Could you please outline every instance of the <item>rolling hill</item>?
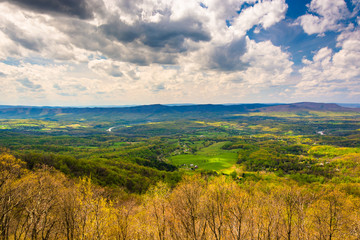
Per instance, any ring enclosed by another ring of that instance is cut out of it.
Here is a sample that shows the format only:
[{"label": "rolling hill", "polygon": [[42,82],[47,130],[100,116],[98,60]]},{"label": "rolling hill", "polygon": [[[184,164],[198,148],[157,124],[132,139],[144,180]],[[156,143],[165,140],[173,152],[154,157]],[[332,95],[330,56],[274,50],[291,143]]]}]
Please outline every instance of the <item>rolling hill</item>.
[{"label": "rolling hill", "polygon": [[333,103],[323,103],[301,102],[303,103],[281,104],[243,104],[225,105],[215,104],[193,105],[160,105],[160,104],[129,107],[45,107],[23,106],[0,106],[0,119],[30,119],[59,120],[77,120],[81,121],[88,120],[100,120],[123,121],[156,121],[163,120],[192,119],[207,118],[222,117],[226,115],[253,112],[293,112],[316,111],[349,112],[360,112],[360,108],[351,108],[343,107]]}]

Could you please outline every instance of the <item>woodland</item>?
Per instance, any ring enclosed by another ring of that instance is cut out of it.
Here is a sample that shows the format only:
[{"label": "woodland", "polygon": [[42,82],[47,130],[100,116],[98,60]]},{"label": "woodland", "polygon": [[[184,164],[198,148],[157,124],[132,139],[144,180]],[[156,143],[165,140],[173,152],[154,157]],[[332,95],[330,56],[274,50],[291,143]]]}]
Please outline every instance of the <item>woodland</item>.
[{"label": "woodland", "polygon": [[149,112],[149,107],[123,110],[116,114],[97,109],[95,114],[82,109],[66,113],[57,111],[53,116],[42,114],[49,109],[36,110],[36,114],[30,115],[19,109],[0,112],[0,239],[185,239],[360,239],[360,131],[359,112],[341,108],[329,109],[316,109],[303,106],[295,111],[277,108],[270,111],[253,111],[253,105],[243,112],[244,106],[229,110],[231,108],[204,111],[204,106],[192,107],[191,111],[168,109],[159,111],[160,107],[155,105],[155,112]]}]

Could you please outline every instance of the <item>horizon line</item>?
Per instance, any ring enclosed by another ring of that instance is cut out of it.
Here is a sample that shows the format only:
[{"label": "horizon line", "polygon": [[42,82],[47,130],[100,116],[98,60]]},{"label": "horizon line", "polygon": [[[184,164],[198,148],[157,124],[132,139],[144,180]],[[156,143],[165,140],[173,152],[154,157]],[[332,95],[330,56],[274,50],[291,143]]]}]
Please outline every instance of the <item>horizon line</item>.
[{"label": "horizon line", "polygon": [[241,103],[168,103],[164,104],[162,103],[140,104],[135,104],[113,105],[28,105],[18,104],[14,105],[10,104],[0,104],[0,107],[35,107],[42,108],[40,107],[49,108],[125,108],[129,107],[150,106],[159,105],[172,107],[179,106],[203,105],[221,105],[226,106],[236,105],[259,104],[272,105],[270,104],[283,105],[289,104],[306,103],[334,104],[341,105],[360,105],[360,102],[353,103],[349,102],[345,103],[337,102],[316,102],[306,101],[302,101],[300,102],[284,102],[280,103],[280,102],[267,103],[263,102]]}]

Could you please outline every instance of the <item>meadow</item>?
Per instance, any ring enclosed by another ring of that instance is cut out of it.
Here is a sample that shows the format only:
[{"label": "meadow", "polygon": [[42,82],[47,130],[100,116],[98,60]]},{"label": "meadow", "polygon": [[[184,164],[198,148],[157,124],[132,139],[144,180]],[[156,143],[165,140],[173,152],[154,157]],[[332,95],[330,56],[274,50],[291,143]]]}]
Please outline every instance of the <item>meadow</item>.
[{"label": "meadow", "polygon": [[205,147],[198,151],[194,154],[189,153],[187,154],[182,154],[171,156],[168,161],[179,168],[188,168],[193,169],[198,168],[208,170],[212,170],[216,171],[221,172],[227,171],[228,172],[231,167],[235,166],[238,157],[237,150],[223,150],[222,147],[226,142],[219,142],[211,145],[207,147]]}]

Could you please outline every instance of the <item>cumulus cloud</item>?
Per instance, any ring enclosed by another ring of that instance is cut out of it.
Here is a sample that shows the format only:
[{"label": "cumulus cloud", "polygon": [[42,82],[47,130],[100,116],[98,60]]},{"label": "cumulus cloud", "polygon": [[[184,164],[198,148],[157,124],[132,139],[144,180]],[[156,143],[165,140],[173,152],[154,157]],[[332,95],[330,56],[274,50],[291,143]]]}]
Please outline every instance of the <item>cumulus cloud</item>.
[{"label": "cumulus cloud", "polygon": [[[155,1],[151,0],[133,1],[119,1],[109,0],[99,3],[95,1],[49,1],[41,7],[41,14],[32,13],[31,10],[39,10],[42,1],[23,1],[19,0],[11,3],[27,7],[27,11],[20,11],[8,4],[2,4],[3,12],[8,13],[0,20],[1,32],[9,45],[14,42],[20,49],[19,55],[31,55],[34,51],[43,57],[59,60],[86,61],[89,56],[99,53],[114,60],[135,63],[141,65],[148,65],[153,63],[168,64],[177,64],[180,56],[207,46],[198,43],[211,42],[209,51],[214,57],[214,61],[216,66],[216,58],[221,58],[219,51],[224,50],[233,57],[235,51],[233,47],[240,43],[247,30],[257,25],[267,28],[284,18],[287,7],[284,0],[263,1],[257,2],[250,0],[254,5],[237,13],[238,9],[244,4],[244,0],[232,1],[204,1],[207,8],[203,8],[198,2],[189,0],[184,3],[176,0],[170,1]],[[91,21],[82,19],[57,17],[51,13],[58,12],[72,16],[72,13],[85,19],[92,12],[98,12]],[[228,19],[233,19],[233,25],[229,29],[224,22]],[[225,63],[224,70],[232,69],[227,67]],[[78,10],[83,8],[84,14]],[[242,25],[246,21],[246,26]]]},{"label": "cumulus cloud", "polygon": [[341,21],[349,17],[350,13],[344,0],[330,0],[332,1],[324,0],[312,0],[308,7],[309,13],[302,16],[297,19],[298,24],[302,26],[304,30],[307,34],[323,34],[327,31],[338,31],[344,28],[344,25]]},{"label": "cumulus cloud", "polygon": [[[24,0],[12,0],[8,2],[15,4],[28,9],[40,12],[46,12],[62,14],[71,16],[75,16],[83,19],[92,18],[93,16],[94,6],[92,1],[86,0],[30,0],[32,1]],[[7,1],[5,0],[0,1],[5,2]]]},{"label": "cumulus cloud", "polygon": [[234,71],[243,70],[247,68],[247,63],[240,60],[241,56],[246,52],[246,42],[244,37],[240,39],[232,42],[228,44],[212,47],[210,54],[209,67],[212,69],[217,69],[225,71]]},{"label": "cumulus cloud", "polygon": [[0,62],[0,70],[7,76],[2,78],[1,82],[2,86],[0,90],[0,101],[4,102],[8,102],[12,104],[22,104],[37,103],[37,99],[42,99],[48,97],[51,92],[49,92],[49,88],[52,84],[52,82],[62,78],[67,70],[64,66],[47,65],[43,66],[20,62],[15,65],[11,65]]},{"label": "cumulus cloud", "polygon": [[266,41],[258,43],[254,41],[247,38],[247,51],[241,58],[241,60],[248,63],[249,67],[246,71],[242,73],[244,79],[255,84],[261,84],[266,86],[283,84],[287,82],[293,70],[292,69],[293,62],[289,60],[290,57],[288,53],[282,51],[280,47],[274,46],[270,41]]},{"label": "cumulus cloud", "polygon": [[342,33],[338,38],[337,46],[341,48],[340,51],[336,52],[327,47],[322,48],[314,55],[312,60],[304,59],[303,61],[305,66],[299,70],[302,78],[300,82],[296,85],[298,95],[308,96],[315,95],[319,96],[342,95],[346,92],[346,97],[350,98],[360,94],[360,88],[359,84],[360,74],[360,29],[355,29],[354,31]]},{"label": "cumulus cloud", "polygon": [[162,83],[155,85],[151,86],[151,91],[156,93],[160,91],[165,89],[165,87],[164,83]]},{"label": "cumulus cloud", "polygon": [[155,22],[146,23],[148,22],[138,22],[133,25],[129,25],[119,20],[112,21],[105,24],[100,27],[106,35],[112,37],[121,42],[132,42],[138,39],[142,43],[147,46],[155,48],[162,48],[167,47],[179,51],[186,50],[183,45],[185,39],[190,39],[196,42],[201,41],[209,41],[210,39],[209,33],[204,30],[201,22],[190,18],[182,19],[178,21],[170,21],[169,19],[165,19],[159,22],[153,23]]},{"label": "cumulus cloud", "polygon": [[77,96],[79,92],[83,92],[87,90],[88,89],[84,86],[78,83],[68,84],[61,84],[55,83],[53,86],[53,87],[56,91],[56,93],[62,96]]},{"label": "cumulus cloud", "polygon": [[29,90],[33,92],[39,92],[43,91],[42,86],[39,84],[34,84],[33,82],[26,78],[22,79],[15,80],[20,83],[23,88],[20,88],[20,91],[23,91],[25,87],[28,91]]},{"label": "cumulus cloud", "polygon": [[254,26],[258,26],[262,27],[266,29],[285,18],[285,14],[287,10],[287,5],[284,0],[275,0],[273,1],[261,1],[250,7],[246,8],[240,12],[239,16],[235,17],[232,21],[231,27],[237,36],[242,36],[250,29]]},{"label": "cumulus cloud", "polygon": [[8,22],[4,23],[5,27],[3,27],[3,33],[7,35],[11,40],[19,44],[23,47],[27,49],[35,51],[39,51],[42,47],[44,44],[41,38],[32,38],[25,32],[24,32],[18,27],[14,24],[10,22]]},{"label": "cumulus cloud", "polygon": [[73,61],[77,62],[87,60],[87,56],[91,54],[90,50],[78,48],[72,43],[71,36],[66,35],[49,22],[53,19],[45,15],[38,14],[24,10],[20,10],[6,3],[0,4],[0,10],[2,14],[0,17],[0,58],[5,59],[9,57],[13,57],[23,59],[30,57],[47,58],[52,60],[69,61]]},{"label": "cumulus cloud", "polygon": [[90,69],[97,73],[101,75],[105,75],[115,77],[122,77],[123,75],[121,67],[121,64],[115,61],[102,59],[97,59],[99,60],[94,60],[89,62],[88,65],[89,69]]},{"label": "cumulus cloud", "polygon": [[[294,68],[291,56],[286,47],[276,46],[270,41],[250,39],[249,34],[255,34],[267,30],[284,19],[288,7],[285,0],[206,0],[202,1],[184,0],[112,0],[48,1],[42,5],[40,0],[30,1],[0,1],[0,51],[1,81],[9,88],[1,89],[0,101],[18,92],[16,88],[22,88],[22,95],[33,94],[36,89],[50,101],[74,104],[74,99],[81,99],[84,103],[100,101],[105,104],[124,101],[131,103],[181,102],[186,97],[186,101],[205,102],[241,101],[259,95],[268,88],[280,88],[289,85],[294,85],[292,78]],[[317,52],[313,58],[304,60],[305,65],[299,72],[303,80],[296,86],[298,93],[311,91],[321,84],[328,86],[334,83],[340,86],[343,81],[354,85],[358,68],[354,62],[358,62],[357,32],[348,28],[338,39],[339,53],[327,47]],[[320,34],[330,30],[345,31],[346,27],[342,21],[349,13],[342,0],[327,1],[323,0],[313,0],[309,6],[309,14],[301,17],[297,20],[308,34],[316,33]],[[16,67],[6,63],[10,57],[20,63]],[[314,76],[319,82],[312,83]],[[359,0],[353,0],[355,6]]]}]

